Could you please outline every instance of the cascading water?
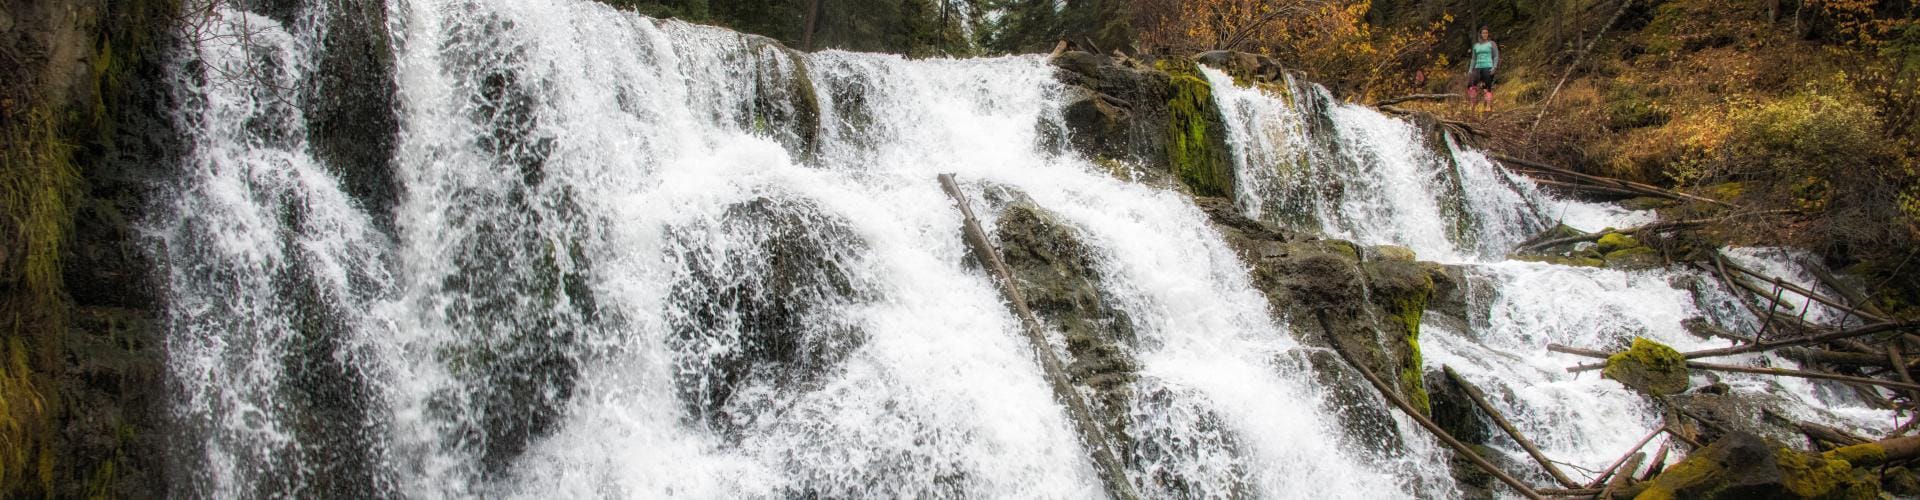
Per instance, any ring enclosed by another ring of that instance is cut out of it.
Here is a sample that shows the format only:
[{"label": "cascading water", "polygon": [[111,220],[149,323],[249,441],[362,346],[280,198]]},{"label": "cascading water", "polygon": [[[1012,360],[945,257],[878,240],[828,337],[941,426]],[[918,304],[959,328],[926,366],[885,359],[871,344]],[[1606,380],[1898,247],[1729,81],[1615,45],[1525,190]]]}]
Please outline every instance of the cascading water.
[{"label": "cascading water", "polygon": [[[1396,420],[1397,436],[1348,436],[1327,388],[1314,386],[1293,327],[1275,319],[1238,258],[1185,195],[1116,179],[1080,155],[1043,149],[1043,131],[1057,128],[1064,91],[1043,59],[918,60],[838,52],[800,54],[758,37],[633,15],[587,1],[415,0],[389,5],[401,128],[393,163],[402,194],[386,229],[312,153],[298,101],[326,27],[314,11],[286,23],[231,9],[181,67],[182,123],[193,138],[191,159],[148,226],[169,287],[169,363],[175,380],[182,496],[867,497],[1100,497],[1097,475],[986,274],[968,265],[957,214],[933,181],[937,173],[956,172],[992,226],[1001,209],[1020,202],[1043,208],[1083,241],[1103,298],[1127,324],[1135,372],[1119,415],[1129,480],[1146,497],[1456,497],[1444,452],[1408,421]],[[1685,348],[1713,343],[1681,335],[1679,320],[1702,314],[1739,325],[1732,295],[1703,279],[1691,283],[1719,307],[1697,306],[1681,271],[1622,272],[1500,261],[1505,249],[1556,219],[1591,230],[1648,216],[1549,198],[1468,148],[1301,84],[1279,94],[1241,87],[1208,69],[1231,133],[1243,212],[1369,244],[1403,244],[1429,259],[1465,265],[1488,311],[1462,326],[1427,323],[1428,365],[1450,364],[1499,395],[1498,403],[1558,458],[1595,467],[1629,444],[1620,426],[1652,423],[1651,409],[1613,383],[1561,373],[1575,359],[1538,355],[1545,341],[1594,345],[1635,333]],[[1728,377],[1803,401],[1808,412],[1835,406],[1810,385]]]},{"label": "cascading water", "polygon": [[[1750,336],[1762,321],[1738,302],[1748,300],[1713,277],[1679,265],[1637,272],[1507,260],[1506,253],[1526,238],[1558,222],[1587,231],[1637,226],[1654,220],[1652,214],[1554,198],[1443,132],[1424,132],[1409,121],[1393,119],[1363,107],[1334,101],[1324,89],[1306,83],[1263,89],[1236,87],[1224,73],[1208,70],[1231,130],[1238,177],[1249,180],[1236,201],[1250,215],[1279,224],[1314,229],[1362,243],[1404,245],[1426,258],[1460,266],[1468,288],[1468,317],[1452,321],[1430,314],[1422,326],[1422,352],[1429,371],[1448,365],[1491,394],[1493,403],[1552,458],[1590,470],[1603,468],[1661,422],[1660,411],[1645,398],[1591,372],[1584,376],[1567,373],[1564,368],[1593,360],[1545,351],[1546,343],[1613,349],[1623,348],[1637,335],[1686,351],[1727,346],[1726,340],[1698,338],[1681,325],[1695,317]],[[1835,423],[1852,429],[1882,428],[1894,419],[1837,384],[1739,374],[1716,374],[1706,378],[1730,384],[1734,391],[1766,399],[1798,420]],[[1723,249],[1732,260],[1814,291],[1821,289],[1804,267],[1807,257],[1778,249]],[[1779,315],[1799,315],[1818,324],[1839,324],[1845,315],[1788,291]],[[1531,461],[1517,445],[1501,436],[1496,442],[1512,464]],[[1764,358],[1762,365],[1793,366],[1787,359],[1769,354],[1722,358],[1740,364]],[[1552,482],[1536,469],[1534,484]]]}]

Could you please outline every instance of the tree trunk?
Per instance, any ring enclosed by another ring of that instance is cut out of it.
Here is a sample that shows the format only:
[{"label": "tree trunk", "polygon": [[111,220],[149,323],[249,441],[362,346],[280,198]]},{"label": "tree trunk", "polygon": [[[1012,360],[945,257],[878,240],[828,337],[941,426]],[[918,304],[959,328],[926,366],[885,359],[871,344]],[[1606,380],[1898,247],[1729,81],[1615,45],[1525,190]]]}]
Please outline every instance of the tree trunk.
[{"label": "tree trunk", "polygon": [[807,51],[813,51],[813,38],[817,24],[821,7],[821,0],[808,0],[807,9],[802,33],[801,42],[802,50]]}]

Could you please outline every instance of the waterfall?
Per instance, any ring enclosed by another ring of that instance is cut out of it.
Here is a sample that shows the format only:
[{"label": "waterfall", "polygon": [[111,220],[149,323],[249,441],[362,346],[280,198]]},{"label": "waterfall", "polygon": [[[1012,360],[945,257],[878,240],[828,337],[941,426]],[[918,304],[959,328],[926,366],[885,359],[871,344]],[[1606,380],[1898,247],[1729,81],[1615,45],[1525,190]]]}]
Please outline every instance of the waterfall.
[{"label": "waterfall", "polygon": [[[179,120],[192,145],[180,177],[163,186],[145,230],[164,272],[172,409],[180,425],[173,484],[180,496],[1099,498],[1101,483],[989,277],[971,264],[959,236],[960,218],[933,179],[955,172],[991,228],[1011,206],[1036,206],[1080,243],[1133,370],[1119,406],[1103,409],[1123,429],[1128,478],[1146,497],[1437,498],[1460,496],[1446,465],[1450,453],[1398,414],[1390,436],[1345,433],[1332,388],[1316,385],[1296,326],[1273,314],[1245,265],[1187,195],[1116,178],[1095,161],[1053,146],[1066,91],[1041,56],[927,60],[844,52],[797,53],[761,37],[642,16],[586,1],[408,0],[388,4],[399,129],[392,164],[400,195],[389,215],[350,195],[340,170],[315,156],[301,102],[328,26],[321,7],[284,20],[228,8],[178,66]],[[1587,229],[1631,225],[1652,215],[1557,199],[1448,136],[1335,99],[1313,84],[1251,89],[1206,69],[1226,119],[1239,186],[1235,201],[1247,216],[1371,245],[1394,244],[1463,269],[1477,295],[1467,322],[1424,324],[1428,368],[1451,364],[1481,386],[1556,458],[1597,469],[1659,416],[1616,383],[1560,371],[1579,359],[1540,353],[1545,342],[1603,346],[1641,334],[1685,349],[1717,343],[1685,335],[1678,321],[1698,315],[1743,325],[1734,294],[1688,270],[1620,271],[1505,261],[1505,250],[1556,220]],[[1803,411],[1863,423],[1882,416],[1818,384],[1727,375],[1725,380],[1781,394]],[[1055,353],[1076,341],[1054,331]]]},{"label": "waterfall", "polygon": [[[1523,177],[1500,168],[1480,152],[1460,145],[1449,132],[1423,130],[1412,121],[1390,118],[1365,107],[1334,101],[1324,88],[1290,79],[1287,86],[1253,88],[1235,85],[1224,73],[1208,70],[1231,130],[1237,176],[1247,180],[1236,199],[1248,216],[1367,243],[1407,246],[1423,257],[1460,266],[1468,288],[1466,319],[1429,314],[1422,325],[1422,349],[1428,370],[1449,366],[1489,393],[1494,404],[1551,457],[1590,470],[1607,466],[1648,431],[1661,426],[1660,410],[1646,398],[1594,373],[1568,374],[1564,368],[1594,360],[1545,351],[1546,343],[1619,350],[1639,335],[1685,351],[1729,346],[1726,340],[1698,338],[1681,325],[1695,317],[1750,336],[1761,322],[1738,303],[1747,296],[1726,288],[1715,276],[1678,265],[1639,271],[1588,268],[1508,260],[1506,254],[1517,243],[1557,222],[1588,231],[1638,226],[1654,220],[1654,214],[1564,199],[1545,192]],[[1879,429],[1894,418],[1836,384],[1799,379],[1716,373],[1709,378],[1770,401],[1794,419],[1832,423],[1851,429]],[[1730,248],[1721,250],[1731,260],[1810,290],[1822,289],[1806,269],[1807,255],[1778,249]],[[1800,315],[1817,324],[1842,324],[1845,314],[1786,291],[1780,315]],[[1796,363],[1774,354],[1749,354],[1715,361],[1790,367]],[[1493,443],[1511,464],[1532,460],[1504,436]],[[1535,485],[1551,482],[1543,473],[1535,472]]]}]

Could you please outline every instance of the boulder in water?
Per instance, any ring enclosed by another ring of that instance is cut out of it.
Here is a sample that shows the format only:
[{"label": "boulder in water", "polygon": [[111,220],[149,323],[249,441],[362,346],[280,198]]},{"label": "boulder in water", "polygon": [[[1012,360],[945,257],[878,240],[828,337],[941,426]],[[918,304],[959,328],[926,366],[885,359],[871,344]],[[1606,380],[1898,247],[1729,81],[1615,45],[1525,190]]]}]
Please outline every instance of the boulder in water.
[{"label": "boulder in water", "polygon": [[1795,450],[1748,433],[1732,433],[1693,453],[1685,460],[1668,468],[1653,480],[1636,498],[1659,500],[1679,498],[1701,499],[1879,499],[1879,486],[1873,482],[1861,480],[1847,461]]},{"label": "boulder in water", "polygon": [[[1309,237],[1246,218],[1227,199],[1201,198],[1196,200],[1229,244],[1253,267],[1254,286],[1267,296],[1271,309],[1299,327],[1294,330],[1303,344],[1320,347],[1337,346],[1351,354],[1366,369],[1395,384],[1407,400],[1425,411],[1429,404],[1424,382],[1418,343],[1420,321],[1435,290],[1431,269],[1437,265],[1408,260],[1378,258],[1363,261],[1361,248],[1350,242]],[[1313,318],[1324,313],[1333,331],[1318,334]],[[1359,422],[1348,419],[1350,433],[1370,437],[1369,429],[1353,427]],[[1315,363],[1316,370],[1343,370],[1341,364]],[[1386,249],[1383,253],[1406,257],[1405,253]],[[1363,252],[1379,255],[1384,251],[1376,247]],[[1321,377],[1325,380],[1346,380],[1350,377]]]},{"label": "boulder in water", "polygon": [[1607,359],[1603,374],[1607,378],[1618,381],[1630,388],[1655,396],[1662,396],[1680,393],[1688,389],[1689,381],[1685,358],[1681,354],[1670,347],[1642,337],[1636,337],[1628,350],[1613,355]]},{"label": "boulder in water", "polygon": [[1067,349],[1066,370],[1079,390],[1094,403],[1093,410],[1111,435],[1125,437],[1137,367],[1133,354],[1135,336],[1131,321],[1104,291],[1100,275],[1088,250],[1071,227],[1031,202],[1019,201],[1008,206],[997,220],[995,233],[1004,261],[1015,278],[1017,288],[1037,317],[1064,337]]}]

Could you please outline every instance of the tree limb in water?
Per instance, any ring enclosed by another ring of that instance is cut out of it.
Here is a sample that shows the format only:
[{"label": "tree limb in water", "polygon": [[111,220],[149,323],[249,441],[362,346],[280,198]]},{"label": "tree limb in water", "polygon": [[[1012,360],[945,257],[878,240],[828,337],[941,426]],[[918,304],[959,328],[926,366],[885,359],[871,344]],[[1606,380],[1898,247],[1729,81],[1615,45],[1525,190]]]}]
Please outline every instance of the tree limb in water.
[{"label": "tree limb in water", "polygon": [[[1333,351],[1344,361],[1358,372],[1390,403],[1407,415],[1461,456],[1466,458],[1484,471],[1494,476],[1523,496],[1536,500],[1543,500],[1542,496],[1524,483],[1506,473],[1478,454],[1470,447],[1452,436],[1402,398],[1377,376],[1364,366],[1359,363],[1332,338],[1327,338]],[[1320,311],[1316,316],[1325,335],[1331,336],[1333,331],[1324,311]]]}]

